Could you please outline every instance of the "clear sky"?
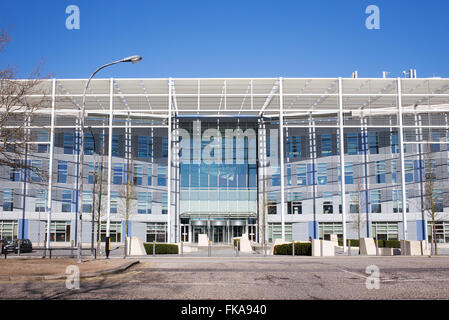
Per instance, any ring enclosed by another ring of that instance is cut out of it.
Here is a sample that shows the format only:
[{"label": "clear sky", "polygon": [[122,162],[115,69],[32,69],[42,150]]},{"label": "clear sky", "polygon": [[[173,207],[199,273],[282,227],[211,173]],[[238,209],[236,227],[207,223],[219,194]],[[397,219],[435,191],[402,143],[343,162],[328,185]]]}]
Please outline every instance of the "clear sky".
[{"label": "clear sky", "polygon": [[[39,62],[44,59],[44,72],[59,78],[86,78],[97,66],[129,55],[140,54],[145,59],[137,65],[123,64],[102,71],[97,77],[347,77],[356,69],[361,77],[381,77],[383,71],[389,71],[391,77],[399,77],[403,69],[416,68],[418,77],[449,77],[449,0],[380,0],[286,1],[242,0],[238,1],[194,0],[189,1],[113,0],[55,0],[23,1],[3,1],[0,13],[0,28],[10,28],[12,42],[0,55],[0,68],[8,64],[17,66],[22,77],[28,75]],[[367,5],[377,5],[380,10],[380,30],[368,30],[365,25]],[[80,8],[80,30],[66,29],[66,6],[74,4]]]}]

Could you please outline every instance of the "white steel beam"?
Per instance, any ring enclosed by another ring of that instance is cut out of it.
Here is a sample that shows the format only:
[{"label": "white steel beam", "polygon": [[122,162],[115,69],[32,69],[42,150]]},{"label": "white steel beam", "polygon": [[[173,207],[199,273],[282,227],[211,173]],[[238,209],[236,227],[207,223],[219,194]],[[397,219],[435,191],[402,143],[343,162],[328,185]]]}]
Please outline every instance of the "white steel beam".
[{"label": "white steel beam", "polygon": [[346,237],[347,239],[346,230],[346,197],[345,174],[345,159],[344,150],[345,152],[344,143],[344,130],[343,115],[343,111],[342,78],[338,78],[339,102],[339,132],[340,140],[339,138],[340,157],[339,155],[340,160],[341,194],[342,218],[343,245],[343,250],[345,253],[347,249],[346,246]]},{"label": "white steel beam", "polygon": [[110,237],[110,225],[111,203],[111,193],[112,171],[112,142],[113,128],[112,124],[113,120],[113,100],[114,102],[113,89],[114,81],[112,77],[110,80],[110,91],[109,122],[109,126],[108,149],[108,172],[107,179],[108,177],[107,192],[107,206],[106,237]]},{"label": "white steel beam", "polygon": [[51,216],[52,210],[52,193],[53,171],[54,145],[54,135],[55,113],[55,103],[56,83],[56,79],[52,79],[52,104],[50,130],[50,139],[49,162],[49,174],[47,200],[47,235],[46,248],[49,249],[50,247]]},{"label": "white steel beam", "polygon": [[403,231],[403,240],[408,240],[408,234],[406,210],[406,194],[405,171],[404,148],[403,120],[402,117],[402,95],[401,82],[401,78],[397,78],[397,90],[398,112],[399,135],[400,143],[400,155],[401,177],[402,204]]},{"label": "white steel beam", "polygon": [[279,89],[280,97],[279,104],[280,108],[279,117],[279,125],[280,137],[279,141],[280,149],[280,160],[281,194],[281,228],[282,240],[285,241],[285,194],[284,179],[285,181],[284,174],[284,141],[283,110],[283,81],[282,77],[278,80],[279,85]]}]

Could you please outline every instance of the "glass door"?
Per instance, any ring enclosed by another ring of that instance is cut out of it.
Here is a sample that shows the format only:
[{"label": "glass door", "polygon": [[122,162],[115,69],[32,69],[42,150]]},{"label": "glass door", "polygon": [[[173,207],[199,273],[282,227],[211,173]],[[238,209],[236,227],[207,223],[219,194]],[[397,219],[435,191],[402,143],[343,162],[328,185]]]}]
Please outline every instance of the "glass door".
[{"label": "glass door", "polygon": [[185,242],[189,242],[189,225],[181,225],[181,241]]},{"label": "glass door", "polygon": [[199,234],[207,234],[207,227],[205,226],[193,226],[193,228],[194,242],[197,243],[199,238]]},{"label": "glass door", "polygon": [[213,242],[216,243],[224,243],[226,242],[225,237],[226,237],[225,226],[214,226],[213,229]]}]

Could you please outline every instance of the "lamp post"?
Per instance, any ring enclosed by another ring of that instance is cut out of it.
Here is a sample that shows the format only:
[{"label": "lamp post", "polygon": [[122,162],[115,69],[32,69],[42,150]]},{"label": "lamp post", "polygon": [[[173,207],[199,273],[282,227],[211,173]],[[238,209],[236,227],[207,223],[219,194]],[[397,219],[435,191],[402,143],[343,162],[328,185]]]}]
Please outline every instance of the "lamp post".
[{"label": "lamp post", "polygon": [[84,155],[84,133],[85,111],[85,107],[86,93],[90,82],[96,73],[105,68],[112,65],[124,62],[129,62],[136,63],[142,60],[142,57],[138,55],[134,55],[129,57],[106,64],[100,67],[93,72],[89,78],[85,86],[83,94],[83,99],[80,118],[80,131],[81,137],[80,146],[79,150],[80,154],[79,160],[80,164],[80,168],[79,173],[80,181],[78,193],[78,207],[77,218],[78,222],[77,235],[77,262],[80,263],[82,262],[81,256],[82,244],[82,214],[83,180],[83,175],[84,167],[83,169]]}]

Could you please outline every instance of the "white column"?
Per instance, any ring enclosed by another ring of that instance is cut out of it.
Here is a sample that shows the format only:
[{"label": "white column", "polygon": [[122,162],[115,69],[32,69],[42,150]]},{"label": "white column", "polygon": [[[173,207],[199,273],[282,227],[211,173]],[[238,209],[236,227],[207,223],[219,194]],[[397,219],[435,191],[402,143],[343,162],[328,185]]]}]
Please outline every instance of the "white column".
[{"label": "white column", "polygon": [[168,179],[167,188],[167,224],[168,228],[167,233],[167,238],[169,244],[171,241],[171,168],[172,170],[171,161],[172,152],[171,148],[172,134],[171,132],[172,116],[171,108],[172,104],[172,80],[170,77],[169,82],[169,92],[168,115],[168,152],[167,175],[167,181]]},{"label": "white column", "polygon": [[406,189],[405,178],[404,143],[403,130],[402,107],[402,97],[401,82],[401,78],[397,78],[398,113],[399,135],[400,145],[399,143],[400,151],[400,156],[401,178],[402,204],[403,231],[403,240],[407,240],[408,238],[407,220],[406,213]]},{"label": "white column", "polygon": [[339,132],[340,140],[339,138],[340,147],[339,145],[340,151],[340,165],[341,187],[341,195],[342,217],[343,244],[343,251],[346,252],[346,198],[345,175],[345,162],[344,149],[345,151],[344,144],[344,133],[343,126],[344,128],[343,119],[343,97],[342,80],[341,76],[338,80],[339,86]]},{"label": "white column", "polygon": [[280,152],[280,160],[281,194],[281,228],[282,240],[285,241],[285,201],[284,178],[284,136],[283,127],[284,129],[283,122],[283,79],[281,76],[279,79],[279,97],[280,105],[279,122],[280,140],[279,138]]},{"label": "white column", "polygon": [[[49,162],[49,173],[47,201],[47,235],[46,248],[50,248],[50,226],[51,222],[52,202],[52,192],[53,170],[54,146],[54,136],[55,114],[55,101],[56,79],[53,79],[52,84],[52,101],[51,120],[50,139]],[[40,220],[39,223],[40,225]]]},{"label": "white column", "polygon": [[107,195],[107,210],[106,233],[106,237],[110,237],[110,228],[111,194],[112,171],[112,142],[113,128],[112,124],[113,120],[113,77],[110,80],[110,97],[109,120],[109,126],[108,149],[108,172]]}]

